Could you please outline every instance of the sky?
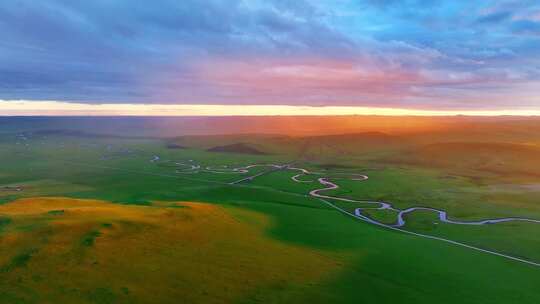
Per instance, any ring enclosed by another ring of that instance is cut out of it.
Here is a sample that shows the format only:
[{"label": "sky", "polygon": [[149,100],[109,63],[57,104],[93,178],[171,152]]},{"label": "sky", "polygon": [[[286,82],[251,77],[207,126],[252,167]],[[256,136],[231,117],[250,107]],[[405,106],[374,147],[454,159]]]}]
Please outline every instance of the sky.
[{"label": "sky", "polygon": [[13,0],[0,2],[0,114],[34,112],[48,105],[57,112],[74,107],[83,112],[102,107],[102,113],[129,111],[189,107],[234,113],[242,108],[265,112],[290,107],[300,113],[309,107],[324,114],[330,108],[396,110],[449,113],[497,112],[536,113],[540,110],[540,0],[474,0],[268,0],[262,1],[220,0],[114,0],[73,1],[69,0]]}]

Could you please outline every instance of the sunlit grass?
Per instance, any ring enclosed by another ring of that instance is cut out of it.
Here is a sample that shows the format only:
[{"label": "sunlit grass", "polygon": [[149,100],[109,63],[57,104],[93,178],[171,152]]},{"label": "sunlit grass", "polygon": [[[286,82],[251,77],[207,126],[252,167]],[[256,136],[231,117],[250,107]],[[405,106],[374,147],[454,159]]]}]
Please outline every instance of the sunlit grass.
[{"label": "sunlit grass", "polygon": [[[1,206],[3,232],[0,241],[0,288],[13,299],[31,302],[84,302],[115,303],[119,301],[128,303],[172,302],[176,299],[192,303],[221,303],[241,299],[255,292],[277,286],[293,290],[319,281],[338,269],[329,254],[280,242],[267,237],[264,232],[271,224],[265,216],[254,212],[199,203],[181,203],[182,208],[131,206],[121,205],[92,200],[78,200],[63,198],[36,198],[20,200]],[[44,224],[20,231],[29,222],[40,222]],[[257,296],[262,299],[270,295],[263,293]]]}]

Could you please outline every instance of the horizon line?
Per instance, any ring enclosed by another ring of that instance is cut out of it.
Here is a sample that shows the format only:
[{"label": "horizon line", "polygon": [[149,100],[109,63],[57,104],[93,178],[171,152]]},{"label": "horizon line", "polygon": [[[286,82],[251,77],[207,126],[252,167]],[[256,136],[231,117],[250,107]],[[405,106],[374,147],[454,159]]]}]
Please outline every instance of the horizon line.
[{"label": "horizon line", "polygon": [[480,116],[488,117],[507,116],[540,116],[540,109],[456,110],[440,110],[363,106],[320,106],[298,105],[277,105],[213,104],[151,104],[111,103],[91,104],[76,102],[58,101],[0,100],[0,116],[6,117],[21,116],[135,116],[162,117],[196,117],[229,116],[352,116],[356,115],[375,116]]}]

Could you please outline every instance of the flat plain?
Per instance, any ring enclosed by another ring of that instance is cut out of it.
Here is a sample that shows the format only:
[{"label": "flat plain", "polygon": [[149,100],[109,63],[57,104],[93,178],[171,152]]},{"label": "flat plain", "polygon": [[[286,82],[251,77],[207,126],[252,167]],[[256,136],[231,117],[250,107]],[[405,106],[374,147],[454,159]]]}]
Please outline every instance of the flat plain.
[{"label": "flat plain", "polygon": [[[0,126],[0,303],[176,303],[180,299],[194,303],[355,303],[365,301],[384,303],[462,303],[538,303],[540,299],[540,222],[540,143],[539,133],[532,132],[539,121],[528,119],[495,121],[465,120],[428,131],[359,130],[344,134],[243,134],[177,136],[144,134],[135,130],[108,133],[80,123],[47,122],[35,125],[23,120]],[[400,211],[413,209],[402,214],[403,225],[399,225]],[[505,219],[509,221],[470,224]],[[446,218],[433,210],[445,211]]]}]

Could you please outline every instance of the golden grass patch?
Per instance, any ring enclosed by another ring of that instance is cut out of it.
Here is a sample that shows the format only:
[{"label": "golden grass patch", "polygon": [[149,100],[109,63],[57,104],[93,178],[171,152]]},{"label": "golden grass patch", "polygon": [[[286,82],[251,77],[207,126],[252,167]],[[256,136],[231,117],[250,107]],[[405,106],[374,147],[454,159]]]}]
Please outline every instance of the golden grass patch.
[{"label": "golden grass patch", "polygon": [[[264,232],[269,224],[268,218],[261,214],[244,210],[194,202],[180,203],[184,208],[175,208],[122,205],[93,200],[80,200],[64,198],[33,198],[18,200],[0,207],[0,216],[11,220],[0,233],[0,297],[7,299],[44,303],[220,303],[235,301],[256,294],[258,300],[271,300],[277,290],[298,290],[325,279],[327,275],[334,274],[338,267],[330,254],[280,242],[267,237]],[[280,300],[287,296],[285,291],[280,293]]]}]

